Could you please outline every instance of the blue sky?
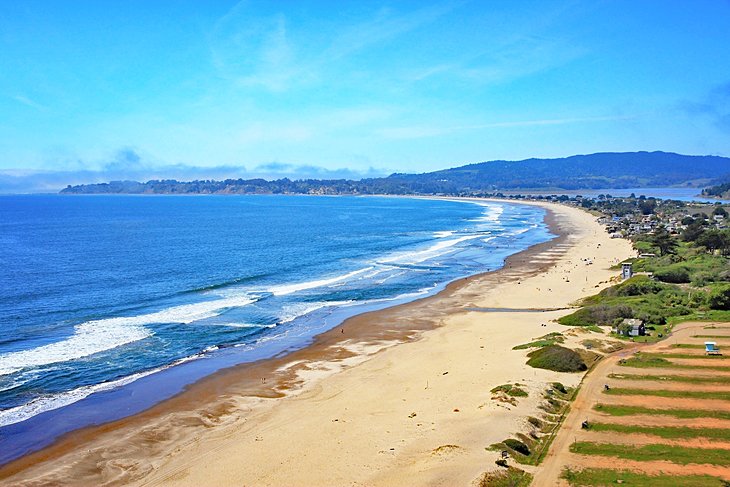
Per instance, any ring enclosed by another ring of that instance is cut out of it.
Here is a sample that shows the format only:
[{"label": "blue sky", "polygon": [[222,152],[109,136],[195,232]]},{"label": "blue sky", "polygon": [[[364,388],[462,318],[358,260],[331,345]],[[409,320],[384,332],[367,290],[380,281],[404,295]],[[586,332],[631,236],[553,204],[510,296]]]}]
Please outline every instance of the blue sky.
[{"label": "blue sky", "polygon": [[276,175],[352,176],[400,171],[421,172],[488,160],[562,156],[603,151],[663,150],[691,154],[730,155],[730,1],[457,1],[453,2],[217,1],[64,1],[0,0],[0,171],[15,177],[32,172],[59,173],[59,179],[129,176],[215,177],[225,175]]}]

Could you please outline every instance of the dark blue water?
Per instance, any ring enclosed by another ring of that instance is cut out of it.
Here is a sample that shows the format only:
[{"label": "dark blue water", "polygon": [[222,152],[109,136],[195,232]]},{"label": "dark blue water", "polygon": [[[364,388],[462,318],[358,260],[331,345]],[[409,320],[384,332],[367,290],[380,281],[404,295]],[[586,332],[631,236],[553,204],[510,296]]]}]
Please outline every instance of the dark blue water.
[{"label": "dark blue water", "polygon": [[[77,196],[31,195],[0,197],[0,431],[23,444],[23,434],[38,436],[39,425],[69,421],[65,430],[132,412],[123,392],[136,386],[137,403],[145,396],[146,404],[167,395],[154,382],[177,377],[176,387],[220,367],[273,355],[306,343],[313,335],[336,325],[347,314],[422,297],[456,278],[499,267],[507,256],[550,237],[543,221],[543,209],[521,205],[396,198],[272,196]],[[190,367],[191,362],[211,365]],[[98,407],[103,397],[108,406]]]}]

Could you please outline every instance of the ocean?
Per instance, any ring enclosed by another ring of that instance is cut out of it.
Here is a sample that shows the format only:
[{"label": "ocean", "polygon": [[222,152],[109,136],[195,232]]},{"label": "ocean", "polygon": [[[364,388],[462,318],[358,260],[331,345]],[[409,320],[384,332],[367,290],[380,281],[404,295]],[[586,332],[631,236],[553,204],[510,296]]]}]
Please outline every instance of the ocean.
[{"label": "ocean", "polygon": [[261,195],[233,196],[90,196],[22,195],[0,197],[0,420],[0,464],[44,446],[70,430],[131,415],[179,392],[184,386],[222,368],[274,356],[308,345],[315,336],[355,314],[417,299],[437,292],[454,279],[499,268],[507,256],[551,238],[541,208],[517,204],[406,198]]}]

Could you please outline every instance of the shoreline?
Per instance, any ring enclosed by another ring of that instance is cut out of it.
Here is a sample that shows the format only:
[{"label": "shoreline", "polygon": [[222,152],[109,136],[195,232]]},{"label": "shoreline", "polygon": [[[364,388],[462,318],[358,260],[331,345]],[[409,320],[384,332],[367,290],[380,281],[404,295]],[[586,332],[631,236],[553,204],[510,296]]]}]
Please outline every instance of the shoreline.
[{"label": "shoreline", "polygon": [[[48,447],[20,458],[0,467],[0,480],[15,482],[34,478],[52,482],[67,478],[86,483],[125,483],[146,480],[153,470],[176,457],[172,452],[188,449],[202,440],[247,421],[239,412],[245,410],[250,418],[274,407],[269,399],[295,398],[321,386],[323,381],[344,370],[351,370],[386,349],[397,349],[396,345],[420,342],[426,333],[444,327],[444,321],[455,315],[467,313],[478,305],[479,295],[472,287],[499,287],[503,280],[511,283],[546,273],[555,263],[555,259],[536,258],[567,244],[568,237],[575,229],[557,207],[546,204],[532,203],[546,209],[545,220],[551,232],[557,237],[509,256],[501,269],[455,280],[437,294],[399,305],[350,317],[336,328],[316,336],[310,346],[273,358],[224,369],[189,386],[181,393],[133,416],[102,425],[84,428],[65,435]],[[152,450],[140,455],[139,444],[146,444]],[[501,203],[526,204],[530,203],[495,200]],[[479,203],[492,200],[475,198]],[[127,461],[119,465],[118,456]],[[82,445],[88,452],[78,451]],[[483,316],[490,312],[479,311]]]},{"label": "shoreline", "polygon": [[[93,397],[79,404],[73,403],[58,416],[51,410],[39,418],[31,417],[25,429],[17,427],[24,422],[10,424],[4,435],[0,430],[0,437],[5,436],[10,445],[17,436],[16,446],[0,454],[0,468],[34,453],[53,446],[68,435],[90,427],[103,425],[137,415],[184,392],[191,386],[213,375],[234,367],[256,364],[284,356],[300,349],[312,346],[318,336],[341,325],[352,317],[415,302],[441,293],[446,287],[467,277],[473,277],[479,274],[466,275],[461,277],[453,277],[418,292],[372,302],[366,301],[353,307],[340,307],[321,319],[316,319],[318,330],[310,334],[297,335],[302,339],[293,341],[284,347],[271,347],[267,352],[265,345],[255,356],[236,360],[232,354],[226,354],[204,361],[182,359],[179,365],[163,366],[150,378],[109,391],[113,394],[119,393],[114,400]],[[499,269],[509,257],[526,249],[526,243],[497,246],[499,259],[487,264],[493,269]],[[432,197],[407,199],[428,199],[469,205],[484,210],[482,198],[474,200]],[[556,238],[544,229],[548,226],[544,223],[545,211],[538,215],[544,225],[539,231],[547,241]],[[97,414],[97,411],[103,411],[108,404],[115,411]],[[54,428],[53,422],[64,425],[60,430]],[[508,201],[492,200],[496,203],[509,205]],[[73,418],[87,418],[78,422]],[[164,378],[173,375],[172,380]],[[93,415],[88,420],[87,414]],[[264,397],[272,395],[267,392]]]}]

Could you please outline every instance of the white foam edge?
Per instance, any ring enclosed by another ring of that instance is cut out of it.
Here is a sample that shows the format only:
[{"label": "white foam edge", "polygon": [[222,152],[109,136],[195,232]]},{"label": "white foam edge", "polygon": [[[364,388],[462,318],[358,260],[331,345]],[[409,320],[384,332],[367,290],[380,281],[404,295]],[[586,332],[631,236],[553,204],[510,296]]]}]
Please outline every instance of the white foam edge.
[{"label": "white foam edge", "polygon": [[0,375],[8,375],[27,368],[74,360],[106,351],[149,337],[153,333],[143,325],[158,323],[189,323],[219,315],[222,309],[244,306],[255,302],[256,298],[249,296],[232,297],[173,307],[153,313],[128,317],[119,317],[88,321],[75,326],[73,335],[63,340],[31,349],[5,353],[0,355]]},{"label": "white foam edge", "polygon": [[326,286],[346,280],[358,275],[369,271],[374,268],[370,266],[365,268],[353,271],[346,274],[324,279],[303,282],[276,286],[270,288],[266,290],[276,296],[282,296],[305,290],[313,289]]},{"label": "white foam edge", "polygon": [[[168,367],[162,367],[131,375],[117,380],[87,386],[83,386],[73,390],[51,395],[41,396],[36,398],[25,404],[7,409],[0,410],[0,427],[6,426],[24,421],[44,412],[51,411],[77,402],[95,393],[99,392],[108,391],[129,384],[135,381],[163,370]],[[177,361],[175,365],[183,362]]]}]

